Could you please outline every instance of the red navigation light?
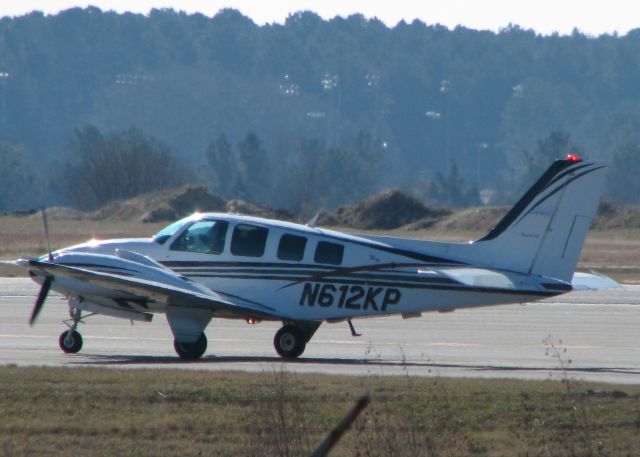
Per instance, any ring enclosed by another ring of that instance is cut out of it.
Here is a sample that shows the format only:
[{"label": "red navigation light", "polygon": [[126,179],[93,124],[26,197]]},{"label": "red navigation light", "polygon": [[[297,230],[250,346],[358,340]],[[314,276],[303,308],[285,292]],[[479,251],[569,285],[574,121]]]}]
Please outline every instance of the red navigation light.
[{"label": "red navigation light", "polygon": [[578,154],[572,153],[568,153],[565,158],[565,160],[570,161],[568,162],[575,163],[582,162],[583,160]]}]

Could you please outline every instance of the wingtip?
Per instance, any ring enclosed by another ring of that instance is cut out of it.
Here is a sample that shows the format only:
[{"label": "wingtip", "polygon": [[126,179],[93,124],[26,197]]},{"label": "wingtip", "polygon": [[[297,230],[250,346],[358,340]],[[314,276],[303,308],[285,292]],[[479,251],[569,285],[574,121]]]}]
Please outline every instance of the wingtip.
[{"label": "wingtip", "polygon": [[600,290],[605,289],[621,288],[623,286],[613,279],[594,271],[589,272],[591,273],[575,272],[572,279],[572,284],[574,292],[575,291]]}]

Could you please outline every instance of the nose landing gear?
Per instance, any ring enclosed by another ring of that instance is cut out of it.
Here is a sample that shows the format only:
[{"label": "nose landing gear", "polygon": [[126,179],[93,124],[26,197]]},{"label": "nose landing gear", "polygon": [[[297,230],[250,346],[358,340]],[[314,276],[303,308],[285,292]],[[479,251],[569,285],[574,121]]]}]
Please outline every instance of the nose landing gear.
[{"label": "nose landing gear", "polygon": [[63,332],[59,338],[59,345],[62,351],[66,353],[77,353],[82,349],[83,341],[81,334],[76,330],[78,325],[81,320],[81,309],[73,308],[71,320],[71,324],[67,323],[70,321],[63,322],[69,327],[69,330]]},{"label": "nose landing gear", "polygon": [[64,331],[60,336],[59,341],[59,345],[62,351],[66,353],[76,353],[80,351],[84,342],[80,333],[74,330]]}]

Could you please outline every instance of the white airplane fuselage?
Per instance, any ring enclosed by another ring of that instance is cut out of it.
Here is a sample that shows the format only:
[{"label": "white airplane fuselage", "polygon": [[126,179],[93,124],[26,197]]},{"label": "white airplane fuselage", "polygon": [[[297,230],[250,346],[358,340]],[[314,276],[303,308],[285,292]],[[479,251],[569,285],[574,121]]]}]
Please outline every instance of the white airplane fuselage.
[{"label": "white airplane fuselage", "polygon": [[[235,301],[258,304],[296,320],[332,321],[356,317],[396,314],[412,315],[424,311],[447,311],[463,307],[472,307],[532,301],[571,290],[558,282],[557,287],[549,287],[553,280],[528,276],[512,272],[494,272],[503,287],[464,284],[442,274],[443,269],[455,272],[466,263],[436,254],[447,251],[450,243],[415,241],[417,250],[393,246],[393,238],[387,238],[387,242],[322,229],[258,218],[225,214],[207,213],[191,216],[162,244],[155,238],[93,241],[65,249],[66,253],[116,254],[116,250],[130,251],[150,257],[172,271]],[[217,254],[188,251],[176,243],[194,223],[223,222],[227,224],[224,242]],[[250,256],[233,254],[232,245],[237,227],[258,227],[267,232],[263,252],[252,252]],[[86,298],[101,297],[103,301],[114,294],[93,285],[67,280],[53,286],[61,292],[84,288]],[[299,260],[283,259],[282,250],[283,236],[296,237],[305,245],[298,254]],[[320,243],[329,243],[340,256],[322,256]],[[79,267],[79,260],[67,261],[63,255],[59,262]],[[430,255],[425,248],[433,246],[434,255]],[[127,298],[121,294],[116,298]]]},{"label": "white airplane fuselage", "polygon": [[298,358],[321,323],[347,320],[355,336],[351,318],[400,314],[411,318],[425,311],[451,311],[455,309],[535,301],[581,288],[615,287],[615,282],[592,274],[574,274],[586,235],[596,211],[604,177],[604,164],[584,161],[572,154],[553,163],[492,230],[476,242],[452,243],[368,235],[355,235],[276,220],[219,213],[198,213],[169,225],[151,238],[93,241],[65,248],[38,259],[20,259],[12,263],[26,267],[41,287],[29,322],[34,323],[51,288],[67,296],[73,321],[59,339],[63,352],[76,353],[82,346],[82,337],[76,330],[84,312],[147,321],[156,313],[165,313],[174,337],[174,348],[180,357],[193,360],[203,355],[208,345],[204,331],[212,318],[283,321],[274,338],[274,348],[283,358]]}]

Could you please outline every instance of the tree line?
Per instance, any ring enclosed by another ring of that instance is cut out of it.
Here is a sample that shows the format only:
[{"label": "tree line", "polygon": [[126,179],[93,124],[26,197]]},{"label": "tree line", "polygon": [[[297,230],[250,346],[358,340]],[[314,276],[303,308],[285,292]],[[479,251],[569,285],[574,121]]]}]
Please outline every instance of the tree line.
[{"label": "tree line", "polygon": [[[72,204],[83,208],[161,184],[127,182],[114,163],[141,158],[128,143],[154,151],[154,164],[171,163],[175,172],[162,179],[163,186],[191,179],[217,186],[220,192],[304,212],[319,205],[335,206],[389,186],[409,188],[454,205],[472,204],[481,189],[495,189],[497,202],[509,200],[546,155],[550,142],[579,148],[585,157],[612,160],[619,173],[632,169],[640,139],[640,31],[591,38],[576,31],[568,36],[541,36],[513,25],[497,33],[413,22],[388,27],[378,20],[356,15],[325,20],[310,12],[293,13],[284,23],[259,26],[236,10],[224,9],[213,17],[156,9],[147,15],[107,12],[91,7],[69,9],[53,16],[35,12],[20,17],[0,19],[0,184],[5,191],[0,199],[0,210],[44,204]],[[84,178],[77,170],[90,165],[78,152],[83,140],[98,143],[90,164],[113,157],[110,183],[85,195],[81,203],[62,181],[72,178],[78,187]],[[638,201],[632,177],[611,179],[610,197],[627,202]],[[451,186],[461,189],[460,195],[446,195]],[[140,164],[128,168],[146,172]]]},{"label": "tree line", "polygon": [[[134,126],[118,132],[104,133],[92,124],[76,128],[69,140],[65,157],[47,173],[40,172],[22,148],[6,143],[0,143],[0,174],[6,177],[0,181],[0,209],[13,210],[32,208],[35,201],[43,201],[48,193],[60,193],[67,204],[83,210],[93,210],[112,201],[129,198],[148,192],[171,189],[187,183],[197,182],[207,185],[215,194],[228,199],[240,199],[280,209],[285,209],[301,218],[307,218],[324,208],[331,209],[367,197],[380,190],[385,172],[385,150],[371,135],[363,132],[341,146],[329,147],[316,138],[304,138],[292,149],[293,153],[284,161],[277,162],[274,154],[266,150],[261,139],[251,131],[234,145],[224,133],[208,144],[198,160],[191,164],[182,162],[180,157],[166,145]],[[486,201],[476,183],[461,174],[455,160],[447,173],[437,172],[433,178],[420,177],[405,184],[404,190],[436,205],[454,207],[512,203],[536,180],[552,161],[563,157],[569,152],[583,154],[582,148],[574,144],[567,133],[557,131],[537,141],[534,149],[522,151],[521,181],[514,181],[515,169],[498,177],[501,184],[491,192],[490,200]],[[628,143],[616,148],[612,155],[607,181],[606,198],[622,204],[637,204],[640,185],[635,177],[640,168],[640,145]],[[275,167],[281,170],[280,176],[272,171]]]}]

